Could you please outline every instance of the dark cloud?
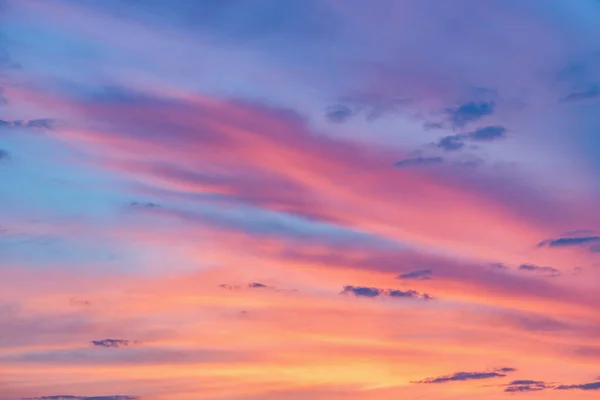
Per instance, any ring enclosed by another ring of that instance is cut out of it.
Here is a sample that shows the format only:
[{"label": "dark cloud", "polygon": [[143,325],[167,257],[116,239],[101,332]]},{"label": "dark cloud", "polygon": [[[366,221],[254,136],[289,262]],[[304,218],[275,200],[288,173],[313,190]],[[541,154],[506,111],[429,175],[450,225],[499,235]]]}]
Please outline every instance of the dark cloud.
[{"label": "dark cloud", "polygon": [[497,104],[493,101],[471,101],[462,104],[456,107],[447,109],[446,111],[453,126],[458,127],[464,127],[467,123],[478,120],[485,116],[491,115],[495,110]]},{"label": "dark cloud", "polygon": [[0,161],[7,160],[11,157],[9,152],[5,150],[1,149],[0,150]]},{"label": "dark cloud", "polygon": [[492,263],[490,264],[489,264],[492,268],[504,270],[504,269],[508,269],[508,268],[505,264],[501,263]]},{"label": "dark cloud", "polygon": [[404,273],[396,277],[396,279],[404,280],[404,279],[408,280],[412,279],[413,280],[427,280],[431,279],[431,275],[434,274],[432,270],[427,269],[425,270],[420,270]]},{"label": "dark cloud", "polygon": [[521,264],[518,269],[521,271],[526,271],[542,273],[546,274],[549,276],[558,276],[560,275],[560,271],[555,268],[547,266],[539,266],[531,264]]},{"label": "dark cloud", "polygon": [[0,120],[0,129],[3,128],[7,129],[10,128],[23,128],[43,130],[52,130],[56,128],[56,121],[52,119],[46,118],[41,119],[25,120],[16,120],[10,121],[4,120]]},{"label": "dark cloud", "polygon": [[341,294],[354,294],[355,296],[372,297],[376,297],[380,295],[384,292],[382,289],[370,287],[350,286],[345,286]]},{"label": "dark cloud", "polygon": [[600,381],[595,382],[582,384],[564,385],[560,385],[555,387],[556,390],[582,390],[586,391],[591,390],[600,390]]},{"label": "dark cloud", "polygon": [[442,138],[438,141],[437,146],[438,147],[446,151],[454,151],[462,149],[465,146],[464,137],[463,135],[449,135],[451,136],[446,136]]},{"label": "dark cloud", "polygon": [[424,129],[427,130],[442,129],[444,128],[444,124],[437,122],[425,122],[423,126]]},{"label": "dark cloud", "polygon": [[437,147],[447,151],[456,151],[461,149],[466,145],[465,141],[491,141],[505,137],[506,129],[505,127],[493,125],[495,126],[488,126],[480,128],[465,134],[458,134],[446,136],[440,139],[436,144]]},{"label": "dark cloud", "polygon": [[22,398],[22,400],[138,400],[140,397],[125,395],[118,395],[96,396],[85,396],[63,395],[51,395],[53,396],[30,397],[26,398]]},{"label": "dark cloud", "polygon": [[258,282],[251,282],[253,283],[249,283],[248,286],[250,288],[266,288],[270,287],[266,285]]},{"label": "dark cloud", "polygon": [[128,347],[132,344],[138,344],[138,342],[137,341],[133,341],[122,339],[106,339],[102,340],[97,340],[91,341],[91,345],[98,347],[113,348],[117,348]]},{"label": "dark cloud", "polygon": [[134,201],[130,203],[130,206],[134,207],[147,208],[157,208],[161,207],[160,205],[152,202],[142,202]]},{"label": "dark cloud", "polygon": [[55,128],[56,123],[53,119],[45,118],[43,119],[36,119],[30,120],[26,122],[26,126],[30,128],[44,129],[51,130]]},{"label": "dark cloud", "polygon": [[409,290],[405,291],[394,289],[388,289],[386,290],[378,288],[372,287],[357,286],[347,285],[340,294],[352,294],[359,297],[370,297],[387,296],[397,298],[409,298],[416,299],[429,300],[433,297],[426,293],[420,293],[413,290]]},{"label": "dark cloud", "polygon": [[349,107],[345,105],[335,105],[327,108],[326,113],[326,117],[330,122],[339,123],[344,122],[357,113]]},{"label": "dark cloud", "polygon": [[476,141],[489,141],[504,137],[506,132],[506,128],[499,126],[488,126],[480,128],[467,134],[469,139]]},{"label": "dark cloud", "polygon": [[539,391],[547,389],[554,387],[543,381],[529,380],[515,380],[505,385],[504,391],[509,393],[526,392]]},{"label": "dark cloud", "polygon": [[403,106],[412,102],[412,99],[402,99],[398,98],[388,99],[377,96],[362,94],[364,95],[350,96],[342,99],[340,104],[333,105],[327,108],[326,113],[326,117],[329,121],[338,123],[343,122],[356,115],[363,114],[367,121],[373,121],[387,114],[396,114],[400,112]]},{"label": "dark cloud", "polygon": [[569,102],[575,102],[595,99],[600,97],[600,87],[595,86],[583,91],[573,92],[562,98],[560,101],[564,103]]},{"label": "dark cloud", "polygon": [[393,297],[402,297],[419,299],[428,300],[432,299],[432,298],[429,294],[425,293],[422,294],[418,292],[413,290],[409,290],[405,291],[399,290],[395,289],[397,290],[389,290],[384,293],[388,295],[388,296]]},{"label": "dark cloud", "polygon": [[561,237],[553,239],[548,239],[541,242],[536,245],[540,248],[545,247],[555,248],[575,246],[583,246],[592,244],[587,248],[591,252],[600,252],[600,236],[594,235],[588,235],[586,236],[575,236]]},{"label": "dark cloud", "polygon": [[421,166],[435,164],[443,163],[443,159],[440,157],[423,157],[419,156],[419,157],[410,158],[399,161],[394,164],[397,167],[401,168],[406,167]]},{"label": "dark cloud", "polygon": [[[245,287],[249,288],[252,289],[274,289],[273,287],[257,282],[250,282],[252,283],[248,283]],[[234,285],[222,284],[220,284],[219,287],[229,290],[239,290],[243,288],[244,288],[244,286]]]},{"label": "dark cloud", "polygon": [[422,380],[413,382],[414,383],[428,384],[445,383],[457,381],[479,380],[500,377],[505,377],[507,373],[516,371],[514,368],[505,367],[503,368],[499,368],[492,371],[480,372],[457,372],[453,374],[444,376],[427,378]]}]

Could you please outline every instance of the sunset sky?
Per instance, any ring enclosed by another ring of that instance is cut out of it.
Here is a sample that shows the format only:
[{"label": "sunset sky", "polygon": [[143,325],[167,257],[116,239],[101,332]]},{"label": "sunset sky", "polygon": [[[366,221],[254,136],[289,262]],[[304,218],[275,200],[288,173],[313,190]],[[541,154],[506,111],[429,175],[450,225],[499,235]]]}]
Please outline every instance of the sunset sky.
[{"label": "sunset sky", "polygon": [[600,395],[600,1],[591,0],[0,0],[0,400],[400,400],[599,399]]}]

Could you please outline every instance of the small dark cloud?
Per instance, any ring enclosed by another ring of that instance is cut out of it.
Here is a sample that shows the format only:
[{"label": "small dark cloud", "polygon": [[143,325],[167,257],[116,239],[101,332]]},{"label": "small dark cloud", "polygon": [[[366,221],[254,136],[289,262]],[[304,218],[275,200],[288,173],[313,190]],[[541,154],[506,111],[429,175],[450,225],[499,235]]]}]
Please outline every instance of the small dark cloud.
[{"label": "small dark cloud", "polygon": [[459,105],[453,108],[448,108],[446,111],[453,126],[456,127],[464,127],[467,123],[478,120],[486,116],[491,115],[495,110],[497,104],[493,101],[471,101]]},{"label": "small dark cloud", "polygon": [[556,390],[582,390],[586,391],[590,390],[600,390],[600,381],[596,381],[598,382],[586,383],[582,384],[564,385],[560,385],[555,387]]},{"label": "small dark cloud", "polygon": [[266,285],[258,282],[251,282],[253,283],[249,283],[248,286],[250,288],[266,288],[270,287]]},{"label": "small dark cloud", "polygon": [[493,263],[489,264],[489,266],[495,269],[499,269],[504,270],[509,268],[505,265],[506,264],[501,263]]},{"label": "small dark cloud", "polygon": [[571,102],[576,102],[590,100],[600,97],[600,87],[595,86],[583,91],[573,92],[564,97],[559,100],[564,103]]},{"label": "small dark cloud", "polygon": [[444,376],[427,378],[422,380],[413,382],[413,383],[428,384],[435,384],[452,382],[459,381],[479,380],[500,377],[505,377],[507,373],[516,371],[514,368],[505,367],[503,368],[499,368],[492,371],[480,372],[457,372],[450,375],[446,375]]},{"label": "small dark cloud", "polygon": [[418,156],[420,157],[409,158],[399,161],[394,164],[395,166],[400,168],[407,167],[421,166],[444,163],[442,157],[426,157]]},{"label": "small dark cloud", "polygon": [[340,99],[340,103],[331,106],[326,109],[326,118],[331,122],[338,123],[342,123],[355,116],[360,114],[364,115],[365,119],[370,122],[378,119],[385,115],[394,114],[401,112],[403,106],[413,101],[413,100],[405,98],[394,98],[390,99],[364,94],[357,96],[352,96]]},{"label": "small dark cloud", "polygon": [[52,130],[56,128],[56,121],[52,119],[46,118],[41,119],[25,120],[13,120],[15,121],[0,120],[0,129],[5,128],[5,129],[12,128],[24,128],[42,130]]},{"label": "small dark cloud", "polygon": [[583,236],[561,237],[553,239],[548,239],[541,242],[537,244],[538,248],[546,247],[555,248],[575,246],[580,246],[591,245],[588,249],[592,252],[596,252],[600,251],[600,236],[594,235],[586,235],[588,236]]},{"label": "small dark cloud", "polygon": [[338,123],[342,123],[344,122],[356,114],[356,111],[345,105],[334,105],[327,108],[326,113],[326,118],[331,122]]},{"label": "small dark cloud", "polygon": [[423,126],[424,129],[427,130],[442,129],[444,128],[444,124],[437,122],[425,122]]},{"label": "small dark cloud", "polygon": [[389,290],[384,293],[388,295],[388,296],[393,297],[399,297],[419,299],[426,300],[431,300],[432,298],[433,297],[426,293],[422,294],[414,290],[409,290],[405,291],[394,289],[396,290]]},{"label": "small dark cloud", "polygon": [[426,270],[421,270],[413,271],[401,274],[400,275],[396,277],[396,279],[405,280],[430,280],[433,273],[433,271],[428,269],[424,269]]},{"label": "small dark cloud", "polygon": [[521,271],[527,271],[547,274],[549,276],[558,276],[560,275],[560,271],[555,268],[547,266],[539,266],[531,264],[521,264],[518,269]]},{"label": "small dark cloud", "polygon": [[501,126],[486,126],[464,134],[456,134],[443,137],[435,144],[437,147],[446,151],[456,151],[461,149],[466,145],[466,141],[482,142],[495,140],[497,139],[504,138],[507,130]]},{"label": "small dark cloud", "polygon": [[1,149],[0,150],[0,161],[4,161],[10,159],[11,157],[10,153],[8,151]]},{"label": "small dark cloud", "polygon": [[469,139],[476,141],[489,141],[505,137],[506,129],[505,127],[495,125],[497,126],[488,126],[476,129],[476,130],[471,132],[467,134]]},{"label": "small dark cloud", "polygon": [[27,121],[26,126],[29,128],[44,129],[51,130],[55,128],[56,123],[53,119],[45,118],[43,119],[35,119]]},{"label": "small dark cloud", "polygon": [[345,286],[340,294],[354,294],[355,296],[370,297],[376,297],[382,294],[384,290],[377,288],[370,287],[352,286]]},{"label": "small dark cloud", "polygon": [[454,151],[462,149],[465,145],[464,139],[464,135],[449,135],[451,136],[446,136],[440,139],[436,145],[440,148],[446,151]]},{"label": "small dark cloud", "polygon": [[131,208],[132,207],[147,208],[159,208],[162,207],[158,204],[151,202],[140,202],[134,201],[130,203]]},{"label": "small dark cloud", "polygon": [[[253,282],[249,283],[245,286],[246,288],[255,289],[274,289],[273,287],[257,282]],[[224,289],[231,290],[240,290],[244,288],[244,286],[236,285],[220,284],[219,287]]]},{"label": "small dark cloud", "polygon": [[372,298],[380,296],[386,296],[396,298],[408,298],[426,300],[431,300],[433,297],[426,293],[422,293],[412,290],[405,291],[394,289],[386,289],[388,290],[372,287],[346,285],[340,294],[346,295],[351,294],[358,297],[368,297]]},{"label": "small dark cloud", "polygon": [[125,395],[118,395],[96,396],[86,396],[64,395],[54,395],[50,396],[32,397],[24,398],[20,400],[138,400],[140,397]]},{"label": "small dark cloud", "polygon": [[137,341],[133,341],[122,339],[106,339],[102,340],[97,340],[91,341],[91,345],[98,347],[113,348],[117,348],[128,347],[132,344],[138,344],[138,342]]},{"label": "small dark cloud", "polygon": [[509,393],[528,392],[540,391],[554,387],[543,381],[529,380],[515,380],[505,385],[504,391]]}]

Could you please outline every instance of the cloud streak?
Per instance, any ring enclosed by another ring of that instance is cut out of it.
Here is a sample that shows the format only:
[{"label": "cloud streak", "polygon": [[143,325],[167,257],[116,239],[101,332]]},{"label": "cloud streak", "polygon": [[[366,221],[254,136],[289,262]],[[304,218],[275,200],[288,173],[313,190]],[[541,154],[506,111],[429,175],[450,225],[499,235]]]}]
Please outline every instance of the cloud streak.
[{"label": "cloud streak", "polygon": [[514,368],[506,367],[502,367],[504,368],[499,368],[492,371],[478,372],[458,372],[448,375],[422,379],[424,380],[416,381],[413,383],[426,384],[441,384],[445,383],[466,381],[475,380],[479,380],[502,377],[506,377],[508,373],[516,371]]}]

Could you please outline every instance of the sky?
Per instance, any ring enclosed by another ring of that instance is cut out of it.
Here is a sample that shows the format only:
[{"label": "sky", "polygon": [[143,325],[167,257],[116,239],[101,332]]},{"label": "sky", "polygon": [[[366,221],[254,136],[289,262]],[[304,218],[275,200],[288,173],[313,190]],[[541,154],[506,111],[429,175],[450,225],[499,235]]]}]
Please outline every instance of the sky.
[{"label": "sky", "polygon": [[600,394],[600,212],[600,2],[593,0],[189,0],[0,0],[0,400],[366,400],[387,398],[428,400],[597,399]]}]

